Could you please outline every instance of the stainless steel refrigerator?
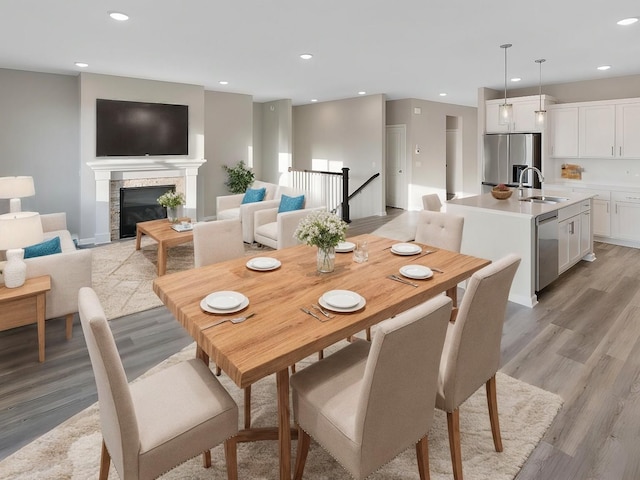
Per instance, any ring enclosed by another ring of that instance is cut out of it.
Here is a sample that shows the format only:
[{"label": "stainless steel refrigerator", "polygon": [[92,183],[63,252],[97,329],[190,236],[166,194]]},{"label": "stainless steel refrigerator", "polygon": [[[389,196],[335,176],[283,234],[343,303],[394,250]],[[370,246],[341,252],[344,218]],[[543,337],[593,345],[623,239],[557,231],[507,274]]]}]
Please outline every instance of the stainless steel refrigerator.
[{"label": "stainless steel refrigerator", "polygon": [[[485,134],[484,141],[483,174],[482,179],[483,193],[487,192],[494,186],[501,183],[512,187],[518,187],[521,172],[527,167],[531,166],[541,169],[541,133],[514,133],[512,134]],[[536,173],[528,169],[523,178],[523,186],[530,188],[540,188],[540,183]]]}]

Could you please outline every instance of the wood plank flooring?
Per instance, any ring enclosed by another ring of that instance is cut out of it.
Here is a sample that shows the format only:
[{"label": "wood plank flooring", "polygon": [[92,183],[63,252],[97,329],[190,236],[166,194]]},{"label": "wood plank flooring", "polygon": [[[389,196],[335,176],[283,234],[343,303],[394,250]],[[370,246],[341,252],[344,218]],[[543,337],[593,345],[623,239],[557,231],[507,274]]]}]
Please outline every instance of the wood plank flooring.
[{"label": "wood plank flooring", "polygon": [[[596,261],[579,263],[541,293],[538,305],[532,309],[509,303],[502,341],[502,372],[560,395],[566,402],[554,422],[517,477],[518,480],[541,479],[640,479],[640,250],[596,243]],[[95,385],[79,322],[75,322],[73,339],[67,343],[64,334],[64,319],[47,321],[47,362],[37,363],[37,342],[35,324],[0,333],[0,460],[95,401]],[[190,343],[191,339],[163,308],[159,308],[110,321],[128,376],[132,379]],[[349,235],[370,232],[403,213],[392,208],[387,217],[375,217],[354,221],[350,227]]]}]

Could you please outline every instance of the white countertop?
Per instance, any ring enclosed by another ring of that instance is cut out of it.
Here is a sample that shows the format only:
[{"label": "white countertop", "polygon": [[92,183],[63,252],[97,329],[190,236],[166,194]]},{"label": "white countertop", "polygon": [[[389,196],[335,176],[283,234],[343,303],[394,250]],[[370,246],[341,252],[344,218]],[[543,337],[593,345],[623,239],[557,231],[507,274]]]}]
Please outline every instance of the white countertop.
[{"label": "white countertop", "polygon": [[517,189],[512,189],[513,192],[510,198],[503,200],[495,199],[490,193],[450,200],[445,204],[455,206],[452,210],[455,210],[457,206],[477,208],[502,214],[533,217],[578,203],[595,195],[589,194],[583,194],[574,192],[570,193],[563,191],[554,192],[553,190],[547,189],[542,190],[536,189],[524,189],[522,198],[537,195],[556,196],[569,199],[559,203],[551,204],[520,201]]}]

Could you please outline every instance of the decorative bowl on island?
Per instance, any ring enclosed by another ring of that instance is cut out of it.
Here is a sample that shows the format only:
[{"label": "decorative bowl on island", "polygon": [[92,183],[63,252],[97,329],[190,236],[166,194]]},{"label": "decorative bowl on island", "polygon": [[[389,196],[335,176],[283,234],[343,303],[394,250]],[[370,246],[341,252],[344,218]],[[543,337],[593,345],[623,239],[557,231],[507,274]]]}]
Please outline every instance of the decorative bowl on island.
[{"label": "decorative bowl on island", "polygon": [[500,200],[507,199],[512,195],[512,190],[507,187],[503,184],[501,184],[492,188],[491,193],[493,197]]}]

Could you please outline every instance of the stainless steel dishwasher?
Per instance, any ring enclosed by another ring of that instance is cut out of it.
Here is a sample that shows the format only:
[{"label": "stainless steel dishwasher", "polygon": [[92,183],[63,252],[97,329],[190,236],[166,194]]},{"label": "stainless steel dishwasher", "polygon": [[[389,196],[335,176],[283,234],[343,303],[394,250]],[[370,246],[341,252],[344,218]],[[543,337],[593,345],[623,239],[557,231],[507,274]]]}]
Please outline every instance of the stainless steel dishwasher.
[{"label": "stainless steel dishwasher", "polygon": [[553,211],[536,217],[536,284],[535,291],[538,292],[555,280],[558,276],[558,256],[559,252],[558,237],[558,218],[557,211]]}]

